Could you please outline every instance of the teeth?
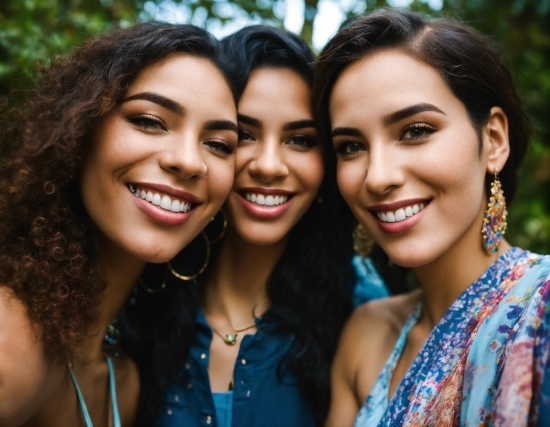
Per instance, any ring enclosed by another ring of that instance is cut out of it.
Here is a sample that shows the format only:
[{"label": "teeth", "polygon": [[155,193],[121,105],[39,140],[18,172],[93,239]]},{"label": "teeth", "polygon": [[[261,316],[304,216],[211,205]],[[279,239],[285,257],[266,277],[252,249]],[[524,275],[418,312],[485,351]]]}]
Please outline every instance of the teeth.
[{"label": "teeth", "polygon": [[182,201],[171,197],[167,195],[163,194],[156,193],[150,190],[141,189],[137,187],[133,184],[129,184],[128,187],[135,196],[145,200],[165,210],[173,212],[180,212],[185,213],[190,211],[191,207],[191,203]]},{"label": "teeth", "polygon": [[288,199],[288,195],[268,195],[266,196],[262,194],[246,193],[245,195],[245,199],[250,202],[255,203],[259,205],[266,206],[275,206],[286,203]]},{"label": "teeth", "polygon": [[398,222],[403,220],[416,214],[425,208],[425,203],[411,205],[403,208],[400,208],[395,211],[377,212],[377,216],[380,221],[389,223]]}]

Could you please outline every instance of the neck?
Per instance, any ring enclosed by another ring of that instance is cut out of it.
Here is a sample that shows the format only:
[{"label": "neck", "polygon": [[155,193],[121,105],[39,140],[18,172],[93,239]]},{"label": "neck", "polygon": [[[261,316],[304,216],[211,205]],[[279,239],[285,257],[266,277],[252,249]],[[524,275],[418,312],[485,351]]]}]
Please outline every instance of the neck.
[{"label": "neck", "polygon": [[219,255],[207,279],[203,297],[203,308],[207,317],[226,317],[234,328],[239,329],[250,325],[255,317],[260,316],[269,306],[267,295],[267,283],[272,272],[287,246],[288,238],[270,245],[261,246],[252,244],[243,240],[234,230],[228,229],[227,234],[223,240]]},{"label": "neck", "polygon": [[496,253],[488,254],[482,245],[478,229],[470,230],[443,255],[430,263],[413,269],[414,274],[418,280],[423,291],[423,301],[424,307],[421,319],[432,329],[436,325],[459,295],[479,278],[499,257],[511,248],[510,244],[503,239],[500,244],[499,249]]},{"label": "neck", "polygon": [[106,286],[100,295],[100,300],[98,306],[98,317],[96,322],[89,328],[90,338],[83,342],[80,347],[85,359],[91,362],[96,361],[103,361],[104,357],[102,347],[105,334],[109,325],[114,322],[120,312],[139,277],[146,263],[137,259],[116,247],[111,243],[106,243],[102,241],[100,244],[100,263],[105,274],[106,282]]}]

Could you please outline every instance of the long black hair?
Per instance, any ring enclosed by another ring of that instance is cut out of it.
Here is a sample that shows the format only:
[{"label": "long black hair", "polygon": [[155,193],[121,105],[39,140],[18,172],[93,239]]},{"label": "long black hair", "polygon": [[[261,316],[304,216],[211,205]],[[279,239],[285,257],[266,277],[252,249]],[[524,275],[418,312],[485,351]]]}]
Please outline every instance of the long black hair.
[{"label": "long black hair", "polygon": [[[352,217],[337,189],[334,170],[326,170],[319,196],[292,230],[287,248],[270,276],[267,288],[270,307],[264,316],[294,334],[292,345],[279,367],[279,372],[287,367],[296,376],[302,396],[320,423],[326,415],[330,399],[330,367],[341,328],[352,309],[351,296],[355,278],[351,262],[353,254],[352,231]],[[127,306],[125,320],[140,326],[125,331],[125,341],[133,341],[133,350],[129,352],[138,360],[142,360],[136,354],[143,350],[142,357],[151,369],[146,380],[141,418],[137,424],[145,425],[158,415],[168,386],[185,363],[196,332],[195,319],[200,303],[198,282],[172,283],[173,279],[168,275],[165,289],[156,294],[147,293],[143,287],[136,287],[136,293]],[[289,69],[296,72],[311,87],[313,80],[315,58],[308,46],[297,36],[280,29],[252,25],[222,40],[223,63],[237,100],[243,92],[251,72],[261,67]],[[191,256],[198,255],[196,260],[187,262],[190,273],[198,268],[203,261],[204,248],[197,247],[205,241],[199,236],[185,251]],[[160,285],[166,274],[162,267],[149,265],[144,275],[144,282]],[[215,247],[212,257],[217,256]]]},{"label": "long black hair", "polygon": [[[271,306],[265,315],[295,334],[293,342],[280,367],[286,365],[297,378],[302,397],[321,422],[326,415],[330,397],[329,370],[339,334],[344,322],[351,310],[351,294],[354,281],[354,274],[351,267],[351,259],[353,255],[352,222],[346,207],[336,187],[334,170],[326,170],[318,198],[322,203],[314,202],[291,231],[288,246],[269,278],[267,292]],[[263,26],[249,26],[222,40],[221,45],[228,64],[228,76],[233,85],[237,101],[242,95],[251,72],[260,68],[281,68],[295,71],[311,88],[315,67],[315,58],[309,47],[300,37],[281,29]]]}]

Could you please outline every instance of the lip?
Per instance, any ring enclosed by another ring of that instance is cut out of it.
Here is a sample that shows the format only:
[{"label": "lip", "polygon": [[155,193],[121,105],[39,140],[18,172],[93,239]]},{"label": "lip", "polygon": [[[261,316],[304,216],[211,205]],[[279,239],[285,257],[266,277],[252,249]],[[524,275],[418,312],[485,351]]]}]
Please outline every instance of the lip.
[{"label": "lip", "polygon": [[174,226],[178,226],[187,222],[194,212],[197,200],[200,204],[200,200],[193,195],[184,191],[178,190],[171,187],[160,184],[140,183],[134,183],[139,187],[151,189],[195,204],[190,210],[191,211],[184,213],[179,211],[178,213],[165,210],[139,197],[137,197],[128,189],[129,194],[131,195],[134,202],[141,211],[150,218],[157,222],[167,225]]},{"label": "lip", "polygon": [[[386,204],[373,205],[369,206],[368,210],[374,218],[379,228],[384,232],[388,234],[398,234],[407,231],[416,225],[422,218],[429,206],[430,199],[406,199],[408,200],[399,201]],[[382,221],[377,217],[376,212],[380,212],[393,211],[412,204],[418,204],[421,203],[425,203],[425,208],[416,214],[401,221],[391,223]]]},{"label": "lip", "polygon": [[292,198],[290,196],[286,203],[274,206],[262,206],[248,201],[244,198],[246,193],[253,193],[271,195],[275,194],[278,195],[292,195],[293,193],[285,190],[269,188],[251,187],[240,189],[237,193],[239,201],[247,213],[253,217],[260,219],[271,220],[276,219],[284,215],[289,208],[292,202]]}]

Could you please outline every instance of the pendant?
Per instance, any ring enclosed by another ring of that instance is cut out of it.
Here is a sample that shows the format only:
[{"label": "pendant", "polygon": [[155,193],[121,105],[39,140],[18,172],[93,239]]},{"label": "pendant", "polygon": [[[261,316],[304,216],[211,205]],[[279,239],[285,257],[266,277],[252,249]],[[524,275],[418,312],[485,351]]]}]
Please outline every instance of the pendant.
[{"label": "pendant", "polygon": [[224,342],[228,345],[235,345],[235,342],[236,344],[238,334],[236,333],[232,333],[234,334],[228,334],[224,335]]}]

